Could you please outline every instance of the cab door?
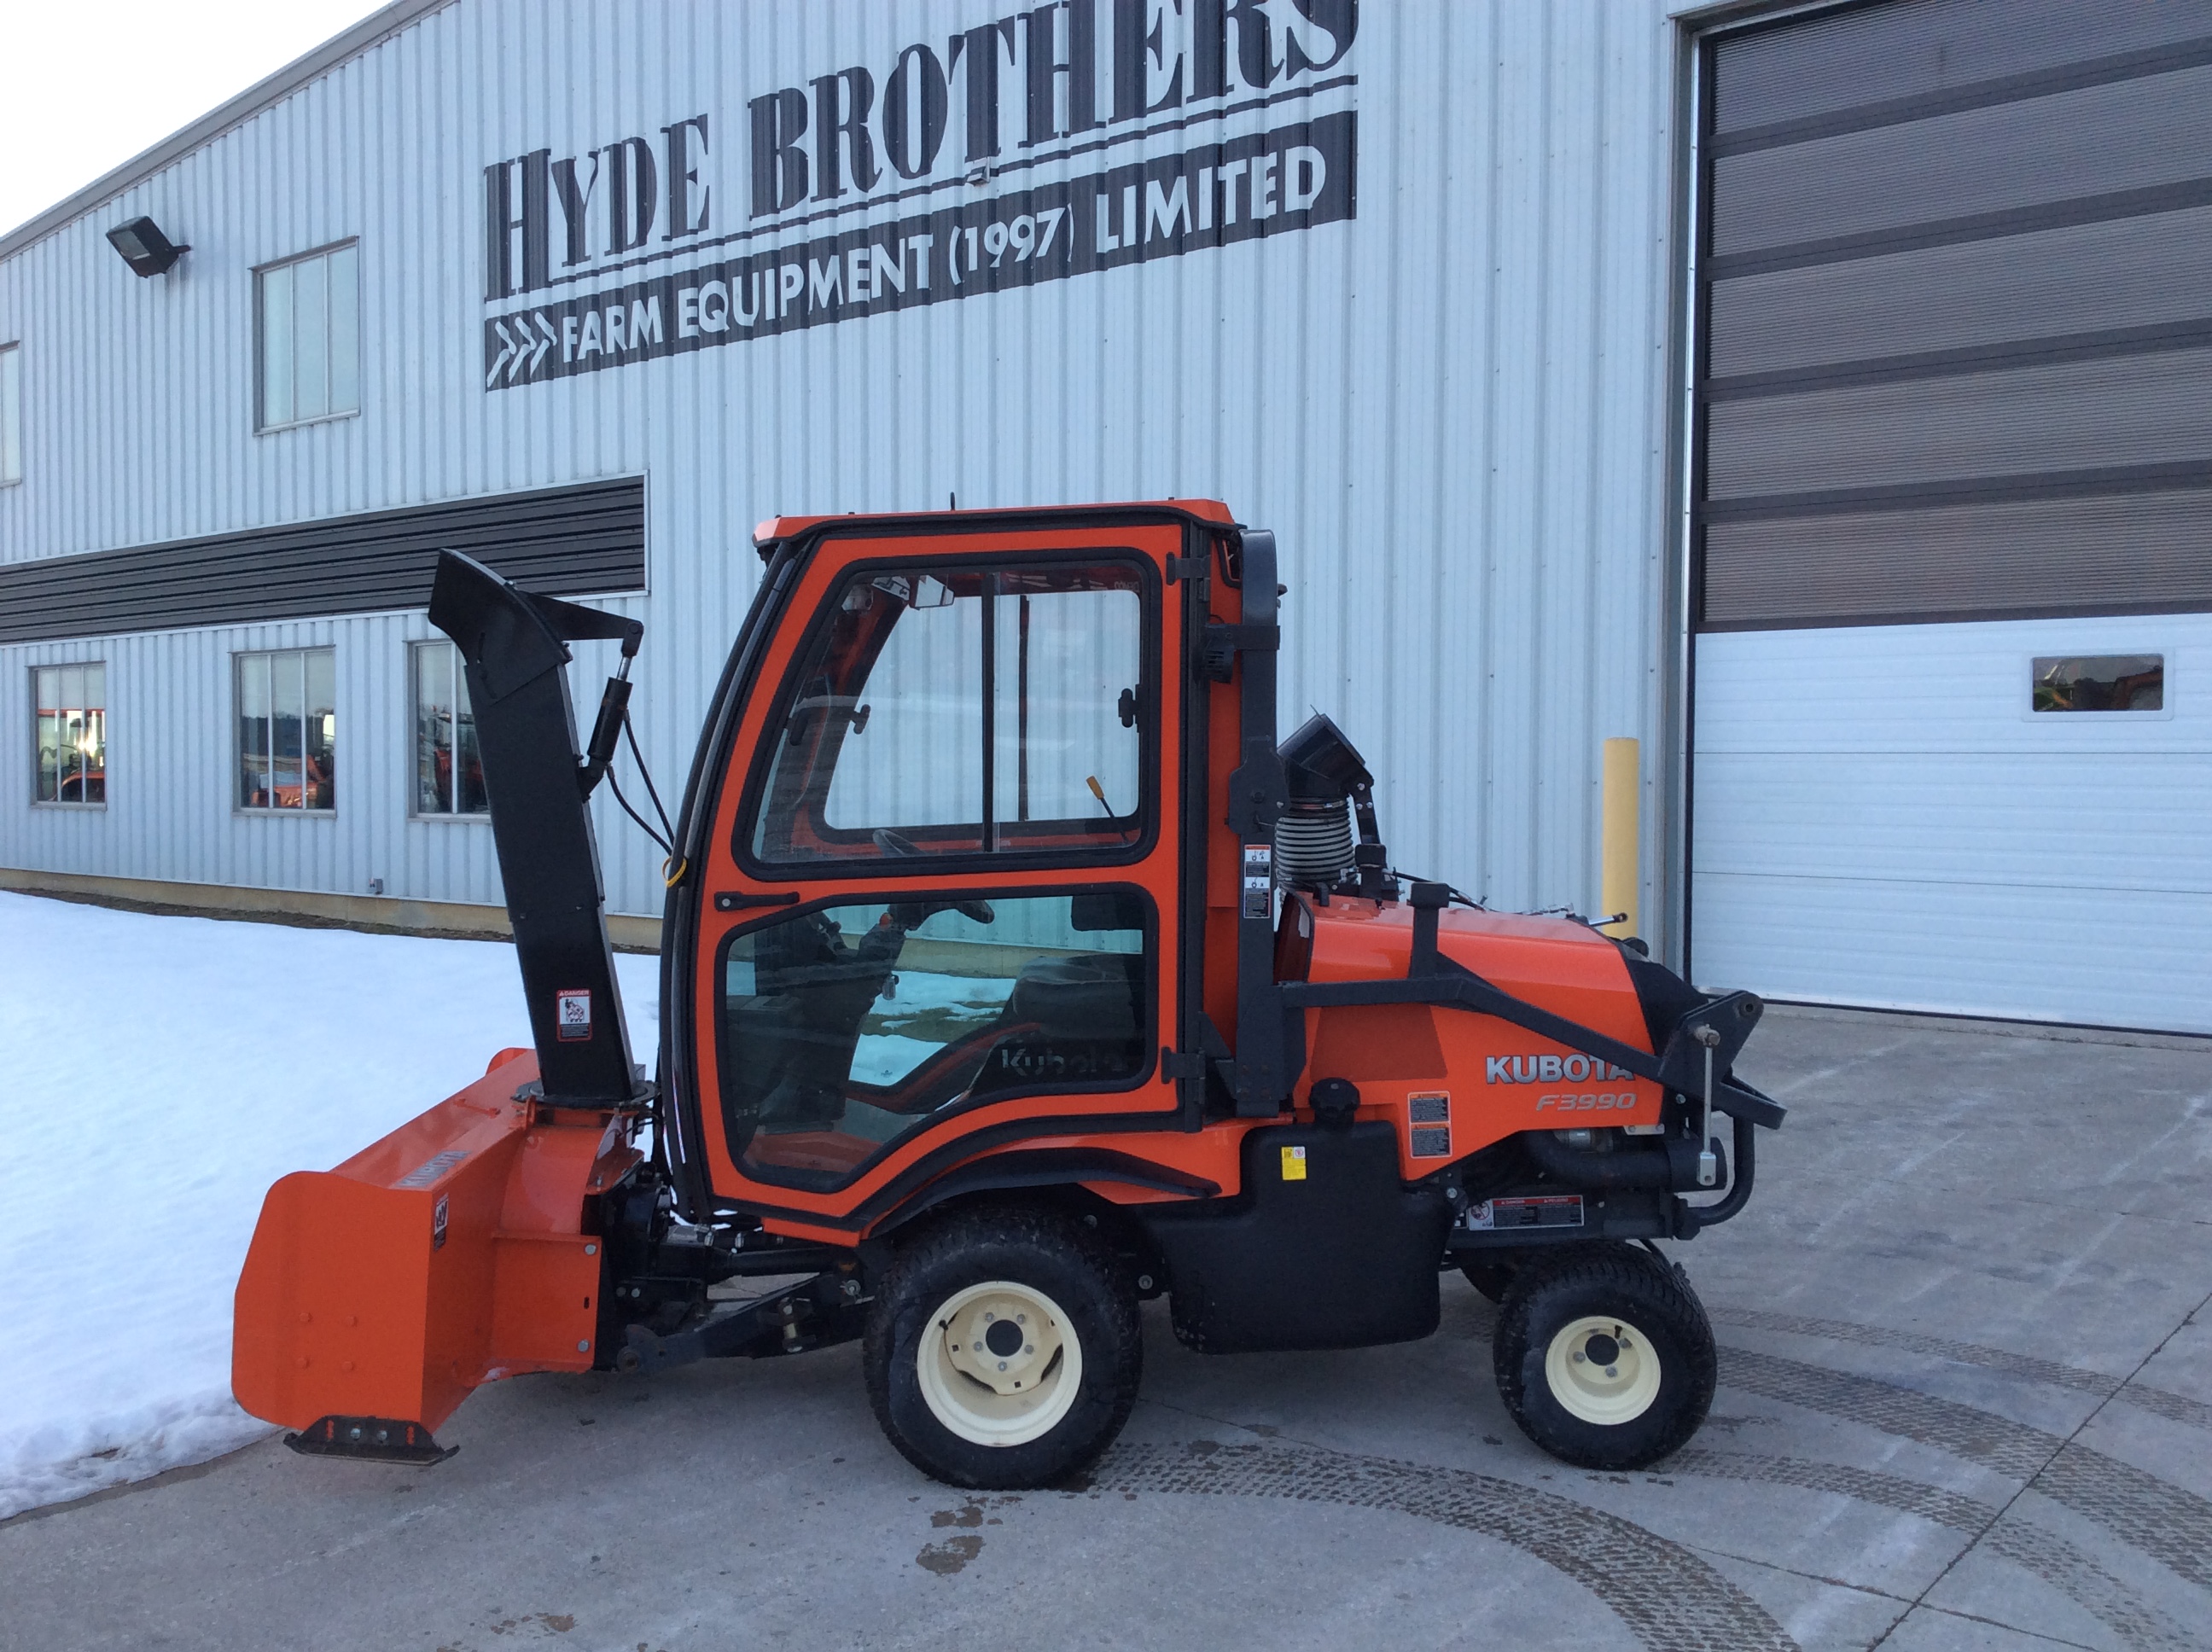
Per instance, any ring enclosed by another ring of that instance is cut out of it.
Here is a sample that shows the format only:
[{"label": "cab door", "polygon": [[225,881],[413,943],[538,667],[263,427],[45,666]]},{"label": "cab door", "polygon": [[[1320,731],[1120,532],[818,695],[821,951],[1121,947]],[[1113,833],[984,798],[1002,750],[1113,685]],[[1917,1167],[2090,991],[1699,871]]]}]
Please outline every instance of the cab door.
[{"label": "cab door", "polygon": [[890,531],[863,524],[820,535],[796,573],[720,776],[694,955],[693,1053],[712,1190],[799,1229],[854,1233],[958,1158],[1026,1138],[1159,1127],[1178,1118],[1177,1086],[1160,1072],[1161,1047],[1178,1043],[1183,784],[1183,586],[1169,580],[1170,560],[1186,552],[1184,524],[1124,520],[1115,525]]}]

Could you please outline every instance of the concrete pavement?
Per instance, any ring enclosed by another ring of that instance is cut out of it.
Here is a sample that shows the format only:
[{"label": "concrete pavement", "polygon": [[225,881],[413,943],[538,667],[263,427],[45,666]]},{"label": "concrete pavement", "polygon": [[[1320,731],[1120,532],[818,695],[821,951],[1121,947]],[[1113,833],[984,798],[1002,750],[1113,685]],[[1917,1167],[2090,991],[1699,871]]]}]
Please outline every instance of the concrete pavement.
[{"label": "concrete pavement", "polygon": [[718,1647],[1538,1647],[1689,1649],[2212,1648],[2212,1047],[1778,1008],[1745,1068],[1793,1108],[1787,1127],[1762,1139],[1759,1193],[1740,1220],[1678,1249],[1723,1340],[1720,1397],[1693,1446],[1650,1473],[1592,1476],[1545,1458],[1505,1418],[1490,1375],[1490,1306],[1449,1277],[1443,1330],[1423,1344],[1346,1353],[1205,1359],[1182,1350],[1152,1304],[1144,1395],[1124,1440],[1081,1490],[968,1497],[918,1477],[876,1431],[851,1346],[790,1361],[701,1365],[652,1378],[530,1378],[481,1392],[441,1432],[461,1454],[428,1472],[301,1460],[271,1441],[197,1470],[0,1525],[0,1648],[511,1649],[684,1652]]}]

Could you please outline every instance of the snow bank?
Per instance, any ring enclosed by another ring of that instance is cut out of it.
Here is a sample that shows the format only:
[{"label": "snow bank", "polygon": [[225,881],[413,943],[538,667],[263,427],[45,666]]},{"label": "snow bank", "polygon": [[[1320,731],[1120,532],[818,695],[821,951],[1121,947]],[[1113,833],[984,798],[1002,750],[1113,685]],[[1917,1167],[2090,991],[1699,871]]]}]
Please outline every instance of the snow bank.
[{"label": "snow bank", "polygon": [[[495,1050],[531,1042],[512,947],[503,943],[437,940],[125,913],[0,891],[0,1112],[24,1161],[9,1200],[8,1263],[0,1281],[0,1517],[217,1455],[270,1431],[238,1409],[228,1391],[232,1295],[266,1187],[290,1169],[329,1168],[480,1075]],[[658,960],[624,955],[617,964],[636,1058],[651,1063],[655,1041]]]}]

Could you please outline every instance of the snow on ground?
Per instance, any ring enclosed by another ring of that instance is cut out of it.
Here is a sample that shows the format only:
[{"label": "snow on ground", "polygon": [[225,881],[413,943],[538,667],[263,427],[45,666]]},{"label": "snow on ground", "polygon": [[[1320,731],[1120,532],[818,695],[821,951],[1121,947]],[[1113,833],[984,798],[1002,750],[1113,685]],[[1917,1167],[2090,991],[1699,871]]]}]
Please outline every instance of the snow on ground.
[{"label": "snow on ground", "polygon": [[[228,1382],[233,1292],[267,1186],[292,1169],[329,1168],[480,1076],[494,1051],[531,1042],[513,948],[506,943],[431,939],[129,913],[0,891],[0,1113],[18,1147],[35,1147],[10,1196],[9,1262],[0,1285],[0,1516],[213,1457],[270,1431],[232,1400]],[[658,959],[623,955],[617,963],[635,1060],[653,1060]]]}]

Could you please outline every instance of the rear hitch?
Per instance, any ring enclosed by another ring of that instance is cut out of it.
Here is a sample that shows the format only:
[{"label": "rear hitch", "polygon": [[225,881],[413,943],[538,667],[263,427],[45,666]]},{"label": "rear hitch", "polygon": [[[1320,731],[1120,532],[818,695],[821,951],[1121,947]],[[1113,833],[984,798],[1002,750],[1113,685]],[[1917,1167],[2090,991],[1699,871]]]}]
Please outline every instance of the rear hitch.
[{"label": "rear hitch", "polygon": [[301,1455],[428,1467],[445,1461],[458,1452],[459,1447],[439,1447],[429,1430],[416,1423],[369,1417],[327,1415],[302,1430],[285,1435],[284,1444]]}]

